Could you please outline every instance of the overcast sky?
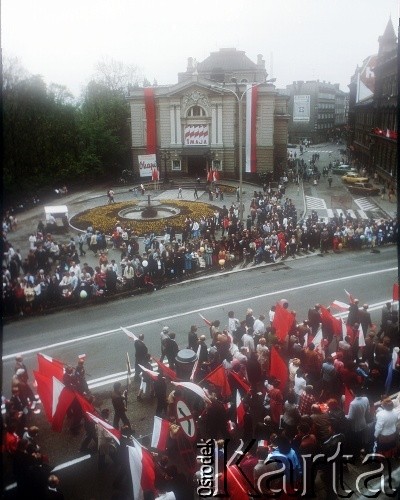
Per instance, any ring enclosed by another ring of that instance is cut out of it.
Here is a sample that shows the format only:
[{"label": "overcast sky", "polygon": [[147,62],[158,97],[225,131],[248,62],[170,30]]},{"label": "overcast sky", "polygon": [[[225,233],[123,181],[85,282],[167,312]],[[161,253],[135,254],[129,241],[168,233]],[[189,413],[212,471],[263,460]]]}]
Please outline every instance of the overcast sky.
[{"label": "overcast sky", "polygon": [[41,74],[46,82],[65,85],[77,98],[94,73],[96,63],[104,58],[112,58],[127,64],[138,66],[142,75],[161,84],[177,83],[177,73],[186,70],[188,56],[202,61],[212,52],[223,48],[232,47],[245,51],[248,57],[256,63],[258,53],[264,56],[269,77],[277,77],[276,87],[282,88],[296,80],[309,80],[318,79],[340,84],[340,88],[345,91],[357,64],[361,64],[364,58],[378,51],[378,37],[382,35],[390,16],[397,31],[399,13],[397,0],[202,0],[198,3],[187,0],[67,0],[1,0],[1,30],[3,57],[17,57],[24,68],[31,74]]}]

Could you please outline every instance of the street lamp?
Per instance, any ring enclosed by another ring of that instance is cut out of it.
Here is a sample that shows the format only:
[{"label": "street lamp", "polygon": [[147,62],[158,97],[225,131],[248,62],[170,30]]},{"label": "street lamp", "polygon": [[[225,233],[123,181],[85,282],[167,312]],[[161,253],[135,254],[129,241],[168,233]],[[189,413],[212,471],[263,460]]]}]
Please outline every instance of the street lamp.
[{"label": "street lamp", "polygon": [[272,79],[257,83],[249,87],[241,93],[241,95],[238,94],[239,88],[238,82],[235,80],[237,91],[224,87],[217,86],[213,86],[210,88],[218,89],[224,92],[225,91],[229,92],[233,94],[237,100],[238,104],[238,115],[239,125],[238,129],[239,139],[239,223],[241,223],[243,218],[243,202],[242,198],[243,192],[243,150],[243,129],[242,106],[243,98],[248,91],[265,83],[274,83],[276,80],[276,78],[272,78]]},{"label": "street lamp", "polygon": [[165,162],[164,163],[164,183],[168,182],[169,180],[168,176],[167,163],[171,158],[171,155],[169,151],[162,151],[161,154],[161,161]]}]

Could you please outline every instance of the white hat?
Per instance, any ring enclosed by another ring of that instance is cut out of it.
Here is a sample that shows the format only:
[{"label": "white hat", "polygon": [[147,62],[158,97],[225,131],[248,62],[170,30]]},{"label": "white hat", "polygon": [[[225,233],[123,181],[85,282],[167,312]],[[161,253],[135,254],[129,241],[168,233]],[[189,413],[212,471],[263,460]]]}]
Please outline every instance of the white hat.
[{"label": "white hat", "polygon": [[16,375],[19,376],[24,374],[25,372],[26,371],[22,368],[20,368],[16,371]]}]

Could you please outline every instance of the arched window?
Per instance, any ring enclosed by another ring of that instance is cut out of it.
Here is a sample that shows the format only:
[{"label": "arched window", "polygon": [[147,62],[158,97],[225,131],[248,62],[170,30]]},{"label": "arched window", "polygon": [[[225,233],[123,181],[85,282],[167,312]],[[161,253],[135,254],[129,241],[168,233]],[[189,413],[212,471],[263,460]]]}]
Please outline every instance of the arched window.
[{"label": "arched window", "polygon": [[188,110],[187,115],[189,117],[202,117],[206,116],[204,109],[197,105],[195,105]]}]

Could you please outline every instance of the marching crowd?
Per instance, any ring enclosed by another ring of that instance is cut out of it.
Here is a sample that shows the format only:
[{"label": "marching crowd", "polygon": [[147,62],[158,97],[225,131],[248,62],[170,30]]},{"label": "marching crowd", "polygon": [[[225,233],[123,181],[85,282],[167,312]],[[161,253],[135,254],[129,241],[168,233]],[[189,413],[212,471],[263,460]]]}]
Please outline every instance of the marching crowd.
[{"label": "marching crowd", "polygon": [[[202,317],[209,328],[209,336],[199,335],[197,325],[190,326],[185,347],[197,354],[197,361],[189,371],[180,369],[176,335],[165,325],[160,334],[161,349],[158,372],[154,372],[144,335],[134,336],[135,374],[138,404],[145,400],[156,400],[155,415],[168,421],[168,438],[164,447],[151,448],[155,477],[150,489],[144,491],[144,498],[187,500],[194,497],[203,473],[195,443],[208,444],[212,438],[218,447],[214,467],[218,469],[217,482],[218,490],[244,488],[246,495],[253,491],[268,496],[273,488],[284,491],[279,498],[287,498],[302,483],[307,495],[312,497],[318,470],[322,471],[322,480],[328,490],[334,475],[327,459],[334,456],[340,445],[339,461],[343,454],[352,457],[357,464],[368,453],[375,452],[379,460],[399,457],[400,396],[392,400],[388,395],[400,387],[400,363],[398,341],[398,311],[390,301],[382,308],[380,328],[372,323],[367,303],[360,307],[357,299],[351,299],[346,323],[334,319],[329,310],[318,304],[309,309],[307,319],[300,323],[286,301],[280,301],[265,314],[255,315],[251,308],[240,321],[231,310],[227,318],[227,327],[223,329],[219,320],[211,321]],[[85,417],[85,405],[94,403],[95,397],[88,388],[84,366],[85,358],[81,356],[76,367],[64,366],[62,380],[65,386],[80,394],[83,399],[74,400],[66,413],[69,430],[77,435],[82,435],[82,423],[85,432],[79,451],[86,454],[91,448],[97,451],[99,471],[115,474],[113,486],[123,498],[132,498],[132,480],[127,449],[133,443],[135,414],[128,416],[126,393],[119,382],[115,382],[111,398],[113,413],[112,426],[120,432],[119,446],[102,427]],[[32,390],[22,356],[17,356],[12,383],[12,396],[5,403],[3,450],[11,462],[18,491],[42,492],[44,498],[63,498],[57,477],[53,474],[38,439],[39,430],[34,424],[37,399]],[[179,423],[176,403],[182,399],[190,409],[196,426],[196,442],[189,442]],[[255,440],[244,452],[240,465],[242,471],[238,477],[236,465],[226,465],[238,446],[240,437],[246,443]],[[190,381],[202,387],[204,394],[191,391],[181,380]],[[111,424],[109,407],[97,412],[102,421]],[[323,454],[310,468],[303,459],[307,455]],[[283,463],[286,467],[284,474],[276,474],[273,481],[265,480]],[[142,445],[150,449],[150,441],[144,437]],[[290,320],[282,331],[282,317]],[[380,405],[374,406],[374,400],[380,400]]]},{"label": "marching crowd", "polygon": [[[240,263],[252,263],[273,262],[290,257],[294,258],[302,252],[356,250],[369,248],[373,251],[386,244],[395,244],[398,238],[398,225],[396,220],[365,221],[361,222],[341,215],[323,223],[315,212],[305,220],[298,220],[297,210],[291,199],[285,196],[284,183],[275,190],[264,185],[262,190],[254,192],[250,207],[250,213],[244,223],[239,223],[239,202],[215,210],[213,217],[194,220],[187,218],[180,239],[172,227],[166,226],[164,236],[157,237],[153,234],[144,235],[144,253],[140,254],[137,236],[120,223],[116,225],[109,243],[121,252],[119,262],[108,258],[108,242],[105,234],[91,227],[66,243],[61,243],[55,234],[47,233],[43,224],[39,222],[37,231],[28,237],[29,250],[26,256],[7,239],[8,233],[14,229],[16,221],[9,215],[3,218],[3,298],[5,317],[39,313],[49,308],[84,299],[114,294],[118,291],[131,290],[153,290],[171,281],[189,278],[199,271],[209,271],[229,268]],[[84,261],[87,252],[91,252],[98,260],[98,264],[93,267]]]}]

